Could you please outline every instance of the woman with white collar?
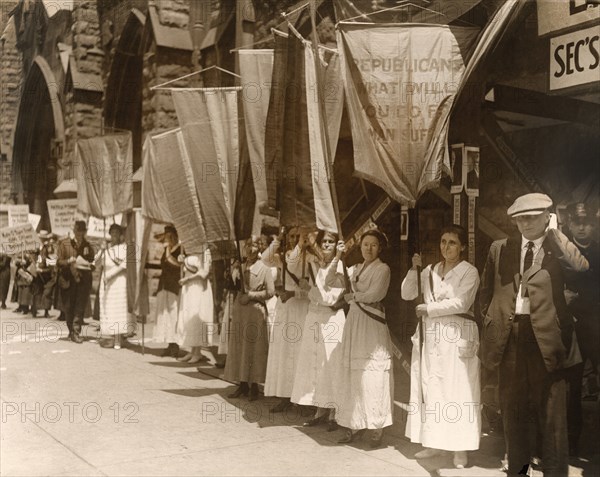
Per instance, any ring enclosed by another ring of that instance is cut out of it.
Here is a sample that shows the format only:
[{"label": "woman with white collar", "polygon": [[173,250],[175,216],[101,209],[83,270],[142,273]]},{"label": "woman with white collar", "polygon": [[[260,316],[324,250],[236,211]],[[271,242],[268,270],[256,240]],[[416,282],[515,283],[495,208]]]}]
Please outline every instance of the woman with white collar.
[{"label": "woman with white collar", "polygon": [[[416,315],[421,322],[412,338],[413,348],[411,363],[411,388],[410,397],[411,411],[408,416],[406,435],[414,442],[420,443],[426,448],[416,454],[414,458],[421,459],[433,457],[448,451],[454,452],[454,466],[463,469],[467,464],[467,451],[478,449],[481,428],[480,411],[480,364],[477,352],[479,345],[479,337],[477,325],[473,318],[473,305],[479,284],[479,275],[476,268],[462,259],[461,254],[466,249],[467,237],[465,229],[457,224],[442,228],[440,243],[440,249],[443,260],[422,270],[421,279],[424,303],[416,305]],[[422,264],[420,255],[415,254],[412,259],[412,266],[402,284],[401,291],[403,300],[415,300],[418,296],[418,277],[417,270]]]}]

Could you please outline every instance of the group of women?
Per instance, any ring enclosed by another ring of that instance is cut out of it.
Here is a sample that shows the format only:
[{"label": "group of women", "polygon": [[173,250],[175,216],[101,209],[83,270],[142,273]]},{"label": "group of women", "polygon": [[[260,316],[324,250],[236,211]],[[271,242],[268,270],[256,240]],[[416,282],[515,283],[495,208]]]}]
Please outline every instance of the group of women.
[{"label": "group of women", "polygon": [[[384,429],[392,424],[394,389],[392,347],[383,304],[390,282],[390,268],[378,257],[387,244],[386,236],[377,229],[367,230],[359,241],[363,261],[345,270],[342,260],[346,247],[335,234],[294,228],[286,234],[282,233],[266,248],[257,237],[245,242],[242,265],[231,274],[238,279],[237,292],[223,325],[221,340],[226,339],[227,357],[224,373],[225,380],[240,383],[229,398],[259,399],[259,384],[264,383],[264,395],[281,398],[272,411],[283,411],[293,404],[315,407],[315,414],[305,422],[305,427],[325,424],[330,432],[343,425],[345,431],[339,442],[350,443],[369,430],[369,444],[375,448],[381,444]],[[455,467],[462,468],[468,463],[466,451],[478,449],[480,435],[478,333],[473,317],[473,305],[479,281],[477,270],[461,258],[467,241],[463,227],[453,225],[442,230],[440,245],[442,262],[425,267],[420,274],[423,302],[415,308],[420,323],[414,335],[411,369],[411,400],[406,435],[426,447],[415,458],[428,458],[445,451],[453,451]],[[162,272],[157,299],[157,319],[155,337],[170,344],[164,354],[178,356],[180,344],[192,350],[182,359],[197,362],[199,347],[214,344],[206,332],[213,323],[213,305],[209,279],[210,251],[201,256],[182,256],[175,229],[167,227],[163,238],[165,247],[161,263]],[[420,291],[418,270],[422,267],[420,255],[414,255],[412,266],[402,284],[402,297],[406,300],[415,300]]]}]

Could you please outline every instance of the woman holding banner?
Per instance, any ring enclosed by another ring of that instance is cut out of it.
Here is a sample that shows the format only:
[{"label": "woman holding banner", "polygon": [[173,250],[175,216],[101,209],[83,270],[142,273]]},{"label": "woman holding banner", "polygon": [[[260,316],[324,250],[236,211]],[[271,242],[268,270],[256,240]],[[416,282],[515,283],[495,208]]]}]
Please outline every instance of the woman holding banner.
[{"label": "woman holding banner", "polygon": [[291,401],[298,404],[318,407],[314,416],[303,424],[308,427],[328,421],[328,431],[334,431],[337,427],[335,420],[335,411],[339,407],[337,387],[340,376],[341,362],[340,344],[344,328],[345,316],[343,308],[337,306],[345,290],[343,268],[339,260],[344,249],[338,247],[336,261],[334,257],[338,235],[320,230],[316,238],[316,244],[321,249],[318,253],[321,260],[317,263],[308,263],[307,268],[311,281],[310,287],[305,284],[300,286],[308,289],[309,306],[304,325],[297,368],[292,392]]},{"label": "woman holding banner", "polygon": [[161,273],[158,286],[156,309],[156,322],[154,330],[154,341],[161,343],[168,343],[168,347],[162,352],[161,357],[171,356],[177,358],[179,354],[176,331],[178,312],[178,304],[180,289],[181,268],[177,258],[181,250],[177,230],[171,224],[164,227],[164,233],[156,237],[163,243],[164,249],[161,259]]},{"label": "woman holding banner", "polygon": [[247,239],[245,247],[246,260],[242,268],[243,289],[237,296],[233,306],[232,315],[229,331],[229,340],[228,353],[224,373],[224,378],[229,381],[236,381],[240,383],[236,391],[227,397],[236,398],[242,396],[249,396],[250,401],[258,399],[258,383],[263,383],[265,379],[268,353],[268,341],[267,314],[266,301],[275,294],[275,290],[273,278],[270,268],[259,259],[260,243],[258,238]]},{"label": "woman holding banner", "polygon": [[123,343],[125,337],[129,330],[127,294],[127,245],[123,242],[124,232],[122,227],[117,224],[112,224],[109,229],[110,241],[108,245],[103,244],[103,249],[97,254],[95,262],[97,267],[103,267],[99,287],[100,313],[100,332],[103,337],[99,342],[101,347],[119,349]]},{"label": "woman holding banner", "polygon": [[387,293],[390,281],[390,267],[379,259],[380,252],[387,244],[386,236],[375,228],[361,235],[360,246],[363,262],[348,269],[352,291],[343,297],[350,305],[342,338],[341,351],[343,363],[342,373],[343,377],[340,387],[340,411],[337,419],[339,424],[347,428],[346,434],[338,443],[348,443],[368,429],[372,430],[370,445],[374,448],[381,444],[383,428],[392,425],[393,382],[391,340],[385,316],[385,312],[382,302]]},{"label": "woman holding banner", "polygon": [[[467,464],[467,451],[479,449],[480,429],[480,363],[477,354],[479,339],[477,324],[473,320],[473,305],[479,284],[479,275],[476,268],[462,259],[461,254],[466,249],[467,237],[465,229],[457,224],[442,228],[440,248],[443,261],[425,268],[421,273],[421,278],[424,303],[417,305],[416,314],[422,322],[413,336],[410,403],[414,411],[409,413],[405,434],[414,442],[418,442],[427,448],[414,455],[418,459],[434,457],[447,451],[454,451],[454,463],[457,468],[464,468]],[[415,254],[412,259],[412,266],[402,284],[401,291],[403,300],[415,300],[418,296],[418,269],[422,264],[420,255]]]},{"label": "woman holding banner", "polygon": [[212,338],[214,330],[214,310],[212,286],[209,276],[212,262],[210,249],[207,247],[202,255],[180,255],[178,261],[183,265],[183,276],[179,281],[181,288],[177,327],[177,332],[180,346],[190,348],[190,352],[177,360],[193,364],[202,361],[201,347],[212,347]]}]

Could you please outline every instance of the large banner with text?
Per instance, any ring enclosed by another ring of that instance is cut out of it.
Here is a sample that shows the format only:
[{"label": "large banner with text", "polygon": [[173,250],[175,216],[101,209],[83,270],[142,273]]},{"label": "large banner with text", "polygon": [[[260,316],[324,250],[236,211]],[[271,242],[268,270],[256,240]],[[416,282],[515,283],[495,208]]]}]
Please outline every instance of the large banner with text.
[{"label": "large banner with text", "polygon": [[[451,107],[465,68],[465,59],[472,50],[479,29],[435,25],[340,23],[338,31],[338,46],[343,63],[342,71],[353,138],[356,174],[380,186],[395,200],[413,206],[421,193],[439,181],[443,167],[449,172],[449,156],[446,148],[439,148],[439,134],[447,135],[447,125],[441,128],[439,122],[444,121]],[[427,151],[431,144],[440,151]]]}]

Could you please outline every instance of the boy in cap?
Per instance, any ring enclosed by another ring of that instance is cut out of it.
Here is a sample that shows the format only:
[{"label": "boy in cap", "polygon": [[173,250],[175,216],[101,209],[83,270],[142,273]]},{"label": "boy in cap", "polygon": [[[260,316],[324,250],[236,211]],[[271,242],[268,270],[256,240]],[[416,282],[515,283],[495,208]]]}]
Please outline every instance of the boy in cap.
[{"label": "boy in cap", "polygon": [[566,406],[567,389],[565,376],[566,360],[572,345],[573,321],[564,297],[564,269],[587,271],[588,264],[575,245],[556,229],[549,229],[551,200],[546,194],[532,193],[518,197],[506,212],[513,218],[520,235],[496,241],[491,246],[481,280],[480,301],[483,318],[483,330],[481,344],[481,359],[484,366],[490,370],[499,369],[500,402],[507,444],[508,462],[508,474],[515,476],[528,466],[534,450],[529,439],[531,427],[538,423],[541,435],[543,473],[547,477],[568,475],[568,454]]},{"label": "boy in cap", "polygon": [[65,314],[67,324],[69,331],[69,338],[76,343],[82,343],[83,339],[80,335],[83,322],[83,317],[90,294],[92,283],[92,263],[95,255],[92,246],[86,239],[87,226],[85,221],[79,220],[74,223],[74,238],[66,238],[60,241],[58,245],[57,264],[61,281],[61,300],[62,310]]},{"label": "boy in cap", "polygon": [[[575,203],[567,206],[569,234],[581,253],[589,263],[589,270],[584,273],[568,273],[566,295],[569,308],[575,319],[575,329],[583,361],[569,369],[569,401],[568,418],[570,455],[578,455],[578,443],[582,428],[582,390],[586,392],[584,399],[588,397],[597,397],[598,391],[598,367],[600,360],[600,277],[599,273],[600,259],[600,251],[598,242],[594,240],[598,223],[597,208],[592,208],[589,204],[581,203]],[[584,380],[584,366],[588,366],[588,373]]]}]

